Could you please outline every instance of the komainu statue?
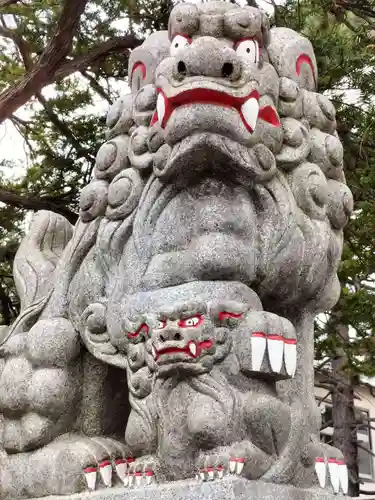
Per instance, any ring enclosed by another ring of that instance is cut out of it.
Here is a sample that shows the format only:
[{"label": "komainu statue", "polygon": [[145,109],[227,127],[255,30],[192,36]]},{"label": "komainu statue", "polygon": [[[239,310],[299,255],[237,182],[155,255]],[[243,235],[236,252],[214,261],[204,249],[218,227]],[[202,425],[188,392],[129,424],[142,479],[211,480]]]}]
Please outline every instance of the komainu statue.
[{"label": "komainu statue", "polygon": [[341,452],[319,442],[320,414],[314,400],[313,345],[314,316],[335,304],[341,291],[336,273],[342,250],[342,229],[351,214],[352,198],[343,174],[343,150],[336,132],[335,109],[326,97],[316,92],[318,74],[311,42],[288,28],[269,28],[266,16],[259,9],[222,2],[176,5],[170,16],[168,32],[156,32],[130,54],[129,65],[130,94],[121,97],[109,110],[107,141],[99,150],[92,181],[81,192],[79,221],[74,228],[61,216],[48,212],[37,213],[15,259],[14,274],[22,305],[20,316],[6,333],[0,349],[0,496],[2,500],[69,494],[119,485],[134,488],[191,478],[200,481],[219,481],[227,475],[298,487],[346,492],[348,479]]}]

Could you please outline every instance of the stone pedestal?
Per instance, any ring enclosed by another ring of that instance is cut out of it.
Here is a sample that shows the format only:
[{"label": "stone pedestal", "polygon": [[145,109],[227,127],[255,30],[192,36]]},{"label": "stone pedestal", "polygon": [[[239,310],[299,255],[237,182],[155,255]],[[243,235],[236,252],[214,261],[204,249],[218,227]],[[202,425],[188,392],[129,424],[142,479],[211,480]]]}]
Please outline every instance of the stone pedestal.
[{"label": "stone pedestal", "polygon": [[98,490],[92,493],[84,493],[70,496],[56,497],[47,497],[51,500],[83,500],[89,498],[93,500],[280,500],[343,500],[348,497],[335,495],[327,490],[317,489],[302,489],[289,486],[266,483],[258,481],[250,481],[240,478],[229,477],[224,479],[204,483],[191,480],[136,488],[115,488]]}]

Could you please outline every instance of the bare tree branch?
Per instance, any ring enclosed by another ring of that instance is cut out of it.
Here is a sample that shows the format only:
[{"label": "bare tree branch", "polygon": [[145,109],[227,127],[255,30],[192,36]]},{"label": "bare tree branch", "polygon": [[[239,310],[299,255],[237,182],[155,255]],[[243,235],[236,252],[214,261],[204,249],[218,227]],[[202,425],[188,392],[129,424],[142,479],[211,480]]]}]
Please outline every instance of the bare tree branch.
[{"label": "bare tree branch", "polygon": [[61,65],[61,67],[56,70],[55,76],[55,80],[60,80],[72,74],[77,71],[81,71],[86,69],[96,62],[102,60],[110,55],[125,53],[130,49],[132,49],[140,45],[144,41],[132,35],[126,35],[128,36],[113,38],[92,49],[89,53],[79,56]]},{"label": "bare tree branch", "polygon": [[14,191],[3,188],[0,187],[0,202],[12,205],[20,208],[34,211],[43,210],[48,210],[62,215],[65,217],[73,224],[77,221],[78,217],[76,213],[75,213],[65,206],[54,203],[49,200],[44,199],[33,196],[29,198],[29,197],[21,195]]},{"label": "bare tree branch", "polygon": [[17,84],[6,90],[0,94],[0,123],[11,116],[13,112],[28,101],[32,96],[38,92],[45,86],[53,82],[57,70],[66,59],[70,52],[72,47],[72,41],[77,30],[80,18],[84,10],[88,0],[65,0],[57,24],[55,32],[41,56],[39,60],[30,72]]}]

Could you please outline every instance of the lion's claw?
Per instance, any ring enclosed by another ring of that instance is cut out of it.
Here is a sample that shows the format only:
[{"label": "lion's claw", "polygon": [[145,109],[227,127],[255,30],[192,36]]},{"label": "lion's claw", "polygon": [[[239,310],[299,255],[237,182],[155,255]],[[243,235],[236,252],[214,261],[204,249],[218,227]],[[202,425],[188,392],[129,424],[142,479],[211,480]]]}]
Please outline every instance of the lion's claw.
[{"label": "lion's claw", "polygon": [[154,481],[155,476],[154,465],[155,465],[153,459],[142,458],[137,460],[132,459],[128,460],[128,471],[126,475],[125,481],[123,481],[125,486],[131,487],[136,486],[134,487],[146,486],[151,485]]},{"label": "lion's claw", "polygon": [[92,491],[96,489],[97,474],[97,468],[95,467],[87,467],[83,470],[87,485],[87,486],[90,491]]},{"label": "lion's claw", "polygon": [[107,487],[111,487],[112,485],[112,465],[110,461],[109,460],[105,460],[100,463],[99,464],[99,468],[100,474],[103,484]]}]

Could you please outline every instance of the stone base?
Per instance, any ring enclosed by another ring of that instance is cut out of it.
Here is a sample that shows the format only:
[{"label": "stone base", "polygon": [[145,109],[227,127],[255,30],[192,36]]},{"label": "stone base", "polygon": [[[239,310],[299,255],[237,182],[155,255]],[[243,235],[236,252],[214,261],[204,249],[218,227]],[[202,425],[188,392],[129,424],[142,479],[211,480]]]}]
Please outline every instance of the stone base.
[{"label": "stone base", "polygon": [[51,500],[173,500],[282,500],[343,500],[349,497],[335,495],[327,490],[317,489],[301,489],[290,486],[271,484],[258,481],[250,481],[240,478],[228,478],[211,482],[182,481],[160,485],[127,489],[121,488],[101,489],[94,492],[60,497],[47,497]]}]

